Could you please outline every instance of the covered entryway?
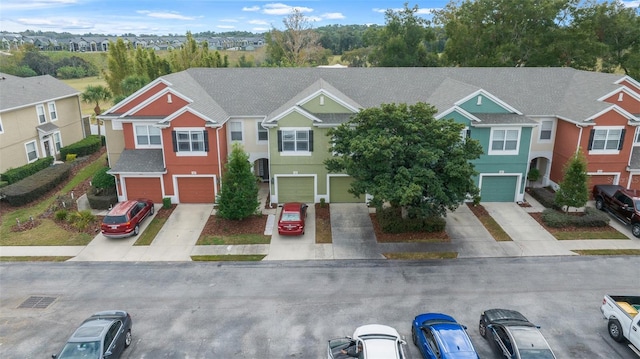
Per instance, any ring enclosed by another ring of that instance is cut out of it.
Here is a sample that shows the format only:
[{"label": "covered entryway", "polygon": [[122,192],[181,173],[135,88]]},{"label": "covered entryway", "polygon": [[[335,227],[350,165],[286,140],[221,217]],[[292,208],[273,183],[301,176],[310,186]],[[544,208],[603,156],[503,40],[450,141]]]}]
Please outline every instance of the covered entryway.
[{"label": "covered entryway", "polygon": [[329,179],[329,203],[361,203],[365,202],[365,197],[364,195],[357,197],[348,192],[348,188],[349,189],[353,180],[351,177],[341,176],[330,176]]},{"label": "covered entryway", "polygon": [[260,178],[263,182],[268,182],[269,180],[269,166],[268,159],[264,158],[261,158],[254,161],[254,172],[255,176]]},{"label": "covered entryway", "polygon": [[126,194],[128,199],[134,199],[143,198],[150,199],[156,203],[162,203],[163,196],[160,178],[144,177],[131,177],[127,178],[125,177]]},{"label": "covered entryway", "polygon": [[517,176],[508,175],[502,176],[481,176],[480,193],[482,202],[514,202],[516,199],[516,192],[518,180]]},{"label": "covered entryway", "polygon": [[297,202],[314,203],[315,194],[314,187],[314,177],[304,177],[300,176],[290,177],[277,176],[278,201],[279,203],[292,202]]},{"label": "covered entryway", "polygon": [[215,199],[215,177],[177,177],[178,198],[180,203],[214,203]]}]

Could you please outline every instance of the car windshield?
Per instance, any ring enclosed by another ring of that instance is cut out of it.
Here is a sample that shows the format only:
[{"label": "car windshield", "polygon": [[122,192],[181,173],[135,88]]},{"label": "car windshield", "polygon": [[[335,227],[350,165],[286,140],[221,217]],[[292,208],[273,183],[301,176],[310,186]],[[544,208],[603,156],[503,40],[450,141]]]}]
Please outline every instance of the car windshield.
[{"label": "car windshield", "polygon": [[56,358],[61,359],[68,359],[93,358],[97,359],[100,358],[100,344],[97,340],[93,342],[89,342],[75,343],[71,342],[66,344],[59,356]]},{"label": "car windshield", "polygon": [[282,214],[282,216],[281,220],[284,221],[300,221],[300,214],[296,212],[286,212]]},{"label": "car windshield", "polygon": [[451,330],[442,329],[438,331],[444,348],[446,353],[465,352],[470,352],[475,351],[470,341],[466,339],[466,335],[460,331],[464,329]]},{"label": "car windshield", "polygon": [[640,211],[640,200],[635,200],[634,203],[636,211]]},{"label": "car windshield", "polygon": [[118,224],[126,222],[126,216],[122,215],[118,216],[110,216],[108,215],[104,217],[103,222],[103,223],[108,224]]}]

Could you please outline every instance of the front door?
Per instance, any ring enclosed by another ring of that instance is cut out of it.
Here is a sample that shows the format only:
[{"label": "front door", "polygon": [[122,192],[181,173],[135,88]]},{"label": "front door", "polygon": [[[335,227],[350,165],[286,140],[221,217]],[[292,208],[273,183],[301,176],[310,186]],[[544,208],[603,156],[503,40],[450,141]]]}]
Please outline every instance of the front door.
[{"label": "front door", "polygon": [[51,148],[50,139],[46,139],[44,142],[44,146],[45,156],[47,157],[52,156],[51,152]]}]

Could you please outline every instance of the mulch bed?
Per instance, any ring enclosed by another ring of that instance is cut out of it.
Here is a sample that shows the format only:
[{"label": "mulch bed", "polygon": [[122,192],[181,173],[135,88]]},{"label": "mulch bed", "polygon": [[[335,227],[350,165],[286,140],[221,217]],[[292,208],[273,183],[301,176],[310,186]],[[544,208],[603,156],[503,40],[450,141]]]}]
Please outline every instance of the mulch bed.
[{"label": "mulch bed", "polygon": [[240,220],[228,220],[212,215],[208,220],[202,232],[202,235],[220,236],[225,235],[252,234],[264,234],[264,232],[268,216],[266,215],[261,215],[253,216]]},{"label": "mulch bed", "polygon": [[491,216],[490,215],[486,209],[481,205],[475,205],[471,202],[467,202],[467,206],[472,212],[475,216],[479,218],[487,216]]},{"label": "mulch bed", "polygon": [[[576,227],[574,226],[559,228],[550,227],[545,224],[542,219],[542,213],[529,213],[531,216],[533,218],[550,233],[571,232],[596,232],[611,231],[615,231],[615,229],[609,225],[604,227]],[[581,215],[581,213],[575,213],[575,215]]]}]

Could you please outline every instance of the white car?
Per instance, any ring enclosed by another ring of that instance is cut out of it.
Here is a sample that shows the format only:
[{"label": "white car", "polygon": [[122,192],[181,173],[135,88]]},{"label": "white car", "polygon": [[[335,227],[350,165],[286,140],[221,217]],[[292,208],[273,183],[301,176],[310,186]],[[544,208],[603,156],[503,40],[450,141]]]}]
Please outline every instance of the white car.
[{"label": "white car", "polygon": [[352,357],[352,355],[344,354],[343,350],[357,353],[357,357],[361,359],[406,359],[403,347],[407,343],[401,337],[397,330],[389,326],[377,324],[371,324],[358,327],[354,332],[352,337],[346,337],[329,340],[328,347],[328,359],[340,359]]}]

